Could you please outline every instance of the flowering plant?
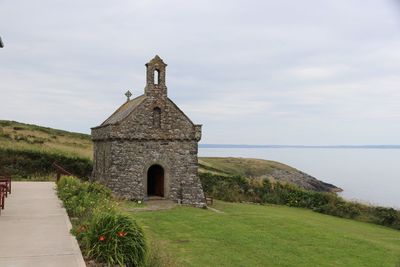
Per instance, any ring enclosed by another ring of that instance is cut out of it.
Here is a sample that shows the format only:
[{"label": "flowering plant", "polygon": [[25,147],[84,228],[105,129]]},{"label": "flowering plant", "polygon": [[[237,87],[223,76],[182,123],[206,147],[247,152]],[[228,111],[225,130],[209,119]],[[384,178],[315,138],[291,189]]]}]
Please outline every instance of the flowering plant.
[{"label": "flowering plant", "polygon": [[147,248],[143,233],[140,227],[131,219],[127,216],[114,211],[115,212],[101,212],[94,217],[90,223],[82,239],[87,257],[94,259],[99,262],[104,262],[111,266],[117,265],[122,266],[143,266]]}]

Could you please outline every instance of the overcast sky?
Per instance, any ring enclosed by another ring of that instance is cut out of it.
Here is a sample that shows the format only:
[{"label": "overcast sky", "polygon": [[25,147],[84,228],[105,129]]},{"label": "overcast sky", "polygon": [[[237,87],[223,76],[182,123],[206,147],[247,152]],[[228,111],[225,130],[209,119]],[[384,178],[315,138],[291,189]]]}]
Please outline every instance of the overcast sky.
[{"label": "overcast sky", "polygon": [[116,1],[0,0],[0,31],[5,47],[0,50],[0,119],[13,120],[80,132],[90,133],[90,127],[97,126],[125,101],[124,93],[129,89],[136,96],[143,93],[145,82],[145,63],[158,54],[167,64],[167,83],[169,96],[195,123],[203,124],[203,143],[332,145],[339,144],[399,144],[400,130],[400,6],[398,2],[381,0],[283,1],[220,0]]}]

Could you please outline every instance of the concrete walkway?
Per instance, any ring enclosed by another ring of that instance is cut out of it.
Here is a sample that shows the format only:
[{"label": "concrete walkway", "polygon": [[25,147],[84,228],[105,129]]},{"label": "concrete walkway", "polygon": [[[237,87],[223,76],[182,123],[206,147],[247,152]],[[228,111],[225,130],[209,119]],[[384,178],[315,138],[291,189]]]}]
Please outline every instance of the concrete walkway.
[{"label": "concrete walkway", "polygon": [[60,201],[56,195],[55,186],[54,182],[12,182],[12,194],[6,198],[5,207],[0,216],[0,267],[40,266],[41,267],[66,267],[85,266],[82,255],[76,240],[69,232],[71,225],[65,209],[61,205]]}]

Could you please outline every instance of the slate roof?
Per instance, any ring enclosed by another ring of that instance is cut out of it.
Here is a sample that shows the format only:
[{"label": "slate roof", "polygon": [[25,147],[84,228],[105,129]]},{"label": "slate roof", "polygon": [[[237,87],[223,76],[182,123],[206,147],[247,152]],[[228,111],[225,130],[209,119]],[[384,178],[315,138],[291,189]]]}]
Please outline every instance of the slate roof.
[{"label": "slate roof", "polygon": [[99,127],[115,124],[120,122],[124,119],[135,109],[139,106],[146,97],[145,96],[144,94],[126,102],[122,105],[106,120]]}]

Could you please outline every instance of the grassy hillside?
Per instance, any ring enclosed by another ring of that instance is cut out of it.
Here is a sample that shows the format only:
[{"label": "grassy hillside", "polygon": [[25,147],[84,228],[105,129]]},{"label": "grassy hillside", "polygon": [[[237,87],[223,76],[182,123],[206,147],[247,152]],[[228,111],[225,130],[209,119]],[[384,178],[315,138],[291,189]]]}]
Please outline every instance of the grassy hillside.
[{"label": "grassy hillside", "polygon": [[213,207],[224,213],[217,213],[213,211],[183,207],[178,207],[171,210],[138,212],[130,213],[132,217],[139,221],[151,238],[159,241],[162,245],[161,249],[165,249],[176,262],[176,266],[305,266],[391,266],[400,266],[400,232],[380,226],[319,214],[308,210],[272,205],[255,205],[232,203],[217,201]]},{"label": "grassy hillside", "polygon": [[0,120],[0,148],[5,149],[9,149],[23,151],[35,151],[53,153],[58,153],[67,156],[87,158],[92,158],[92,142],[89,135],[78,133],[74,133],[40,126],[21,123],[13,121],[8,121]]},{"label": "grassy hillside", "polygon": [[56,161],[77,176],[84,178],[89,176],[91,172],[91,165],[92,143],[89,135],[75,133],[11,121],[0,121],[0,173],[8,173],[12,175],[14,179],[20,179],[43,180],[54,179],[52,163]]},{"label": "grassy hillside", "polygon": [[295,169],[282,163],[271,161],[259,159],[239,158],[229,157],[225,158],[213,157],[203,157],[199,159],[200,172],[211,172],[215,174],[223,175],[225,174],[256,178],[258,177],[262,177],[271,172],[275,169],[280,169],[290,171],[294,171]]},{"label": "grassy hillside", "polygon": [[[85,134],[71,132],[17,122],[0,120],[0,172],[8,172],[22,177],[47,175],[51,168],[51,163],[55,160],[66,165],[64,167],[75,174],[73,169],[69,169],[66,167],[79,168],[79,175],[84,176],[90,174],[88,163],[92,158],[92,153],[93,145],[90,136]],[[236,175],[246,177],[253,179],[262,179],[266,178],[294,184],[304,189],[319,191],[338,191],[339,189],[332,185],[324,183],[300,171],[281,163],[265,160],[257,159],[235,158],[216,158],[204,157],[199,159],[199,173],[205,173],[206,172],[221,175]],[[11,163],[13,167],[8,167]],[[35,170],[39,173],[34,174]],[[71,164],[72,161],[77,164]],[[83,163],[79,161],[82,159]]]}]

